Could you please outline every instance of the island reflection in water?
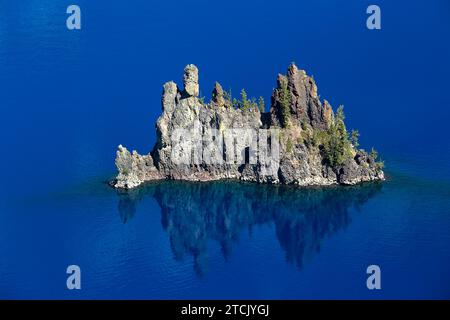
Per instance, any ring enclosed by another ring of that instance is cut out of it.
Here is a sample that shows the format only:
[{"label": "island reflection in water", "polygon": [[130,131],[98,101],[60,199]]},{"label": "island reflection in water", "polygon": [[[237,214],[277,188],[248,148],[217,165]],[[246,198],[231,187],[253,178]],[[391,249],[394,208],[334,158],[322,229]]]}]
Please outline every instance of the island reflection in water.
[{"label": "island reflection in water", "polygon": [[193,256],[196,274],[201,275],[205,273],[207,262],[207,244],[211,239],[220,243],[225,260],[229,257],[233,245],[243,230],[251,230],[252,226],[274,223],[276,232],[276,236],[286,255],[286,260],[301,269],[308,260],[320,251],[321,243],[326,236],[330,236],[339,230],[344,228],[351,222],[350,209],[358,211],[363,204],[381,190],[383,184],[375,182],[356,186],[316,188],[299,188],[291,186],[279,186],[232,182],[221,182],[199,183],[175,181],[162,181],[148,184],[136,190],[126,191],[118,191],[119,201],[118,208],[121,219],[125,224],[134,216],[138,203],[145,197],[153,197],[161,207],[162,225],[169,235],[171,246],[175,259],[182,260],[187,254]]}]

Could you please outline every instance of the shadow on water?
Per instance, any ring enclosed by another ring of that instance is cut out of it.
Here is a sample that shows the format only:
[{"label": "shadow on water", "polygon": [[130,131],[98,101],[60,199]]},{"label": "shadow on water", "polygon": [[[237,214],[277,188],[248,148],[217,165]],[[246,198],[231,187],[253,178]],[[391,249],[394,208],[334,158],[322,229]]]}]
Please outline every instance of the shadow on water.
[{"label": "shadow on water", "polygon": [[119,201],[118,208],[122,220],[125,224],[135,215],[138,203],[145,197],[153,197],[161,207],[162,225],[169,235],[172,250],[176,260],[181,260],[187,255],[193,255],[195,269],[198,275],[205,274],[207,263],[207,242],[213,239],[220,244],[225,260],[230,256],[233,244],[244,229],[251,231],[253,226],[273,223],[278,241],[285,252],[287,261],[302,269],[305,263],[320,251],[322,240],[347,226],[351,222],[350,207],[357,210],[369,199],[381,190],[382,183],[369,183],[357,186],[317,188],[298,188],[287,186],[262,185],[234,182],[193,183],[174,181],[165,181],[148,184],[136,190],[128,191],[118,191]]}]

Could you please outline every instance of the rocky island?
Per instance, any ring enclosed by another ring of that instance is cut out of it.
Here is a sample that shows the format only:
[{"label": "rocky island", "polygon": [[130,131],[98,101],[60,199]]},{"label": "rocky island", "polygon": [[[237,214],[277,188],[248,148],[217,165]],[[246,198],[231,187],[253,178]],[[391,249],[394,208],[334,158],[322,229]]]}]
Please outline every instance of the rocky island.
[{"label": "rocky island", "polygon": [[277,85],[272,94],[269,112],[265,112],[263,99],[250,99],[242,89],[240,99],[234,98],[216,82],[213,89],[211,101],[207,104],[199,94],[198,68],[192,64],[185,67],[182,90],[172,81],[163,84],[162,113],[156,122],[157,140],[153,149],[149,154],[143,155],[119,145],[116,155],[117,177],[109,183],[115,188],[132,189],[148,181],[166,179],[197,181],[207,181],[229,179],[276,184],[290,184],[302,186],[342,184],[351,185],[366,181],[384,180],[383,163],[379,161],[375,150],[369,153],[358,148],[358,131],[348,132],[345,126],[343,108],[339,107],[335,112],[328,102],[320,99],[314,79],[291,63],[285,75],[278,75]]}]

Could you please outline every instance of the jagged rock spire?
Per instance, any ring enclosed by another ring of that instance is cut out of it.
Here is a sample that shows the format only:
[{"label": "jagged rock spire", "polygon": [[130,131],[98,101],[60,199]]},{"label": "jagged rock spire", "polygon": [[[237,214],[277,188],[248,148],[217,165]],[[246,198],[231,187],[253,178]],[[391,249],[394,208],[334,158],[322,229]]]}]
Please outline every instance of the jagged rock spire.
[{"label": "jagged rock spire", "polygon": [[190,96],[197,97],[199,96],[199,92],[198,73],[198,69],[195,65],[191,64],[190,64],[185,67],[183,80],[184,88],[185,93]]},{"label": "jagged rock spire", "polygon": [[216,80],[212,94],[212,101],[218,105],[220,107],[225,105],[224,92],[222,86]]}]

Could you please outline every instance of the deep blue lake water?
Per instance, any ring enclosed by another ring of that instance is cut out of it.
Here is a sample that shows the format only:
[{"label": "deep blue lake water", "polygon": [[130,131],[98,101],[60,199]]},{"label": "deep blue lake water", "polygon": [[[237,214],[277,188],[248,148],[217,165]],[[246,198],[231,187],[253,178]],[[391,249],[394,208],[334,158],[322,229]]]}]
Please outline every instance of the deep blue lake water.
[{"label": "deep blue lake water", "polygon": [[[450,114],[449,80],[450,68],[450,4],[447,0],[425,1],[376,1],[382,11],[382,30],[367,30],[366,25],[368,1],[240,1],[212,2],[204,0],[174,1],[0,0],[0,135],[1,139],[0,228],[0,298],[72,298],[271,298],[275,299],[348,298],[450,298],[450,147],[448,125]],[[181,84],[183,66],[194,62],[200,69],[200,89],[208,100],[215,80],[236,92],[245,87],[250,96],[264,96],[268,102],[278,72],[284,72],[291,60],[314,76],[320,92],[334,107],[345,104],[347,127],[360,129],[362,146],[368,149],[375,145],[385,162],[388,181],[354,187],[301,189],[225,182],[203,184],[175,182],[154,183],[129,193],[115,192],[104,183],[115,174],[114,160],[116,147],[120,143],[144,153],[152,149],[163,83],[171,79]],[[66,28],[66,7],[77,3],[82,9],[82,30],[70,31]],[[66,266],[78,264],[82,271],[82,290],[66,289]],[[373,263],[381,267],[382,290],[368,290],[366,268]]]}]

